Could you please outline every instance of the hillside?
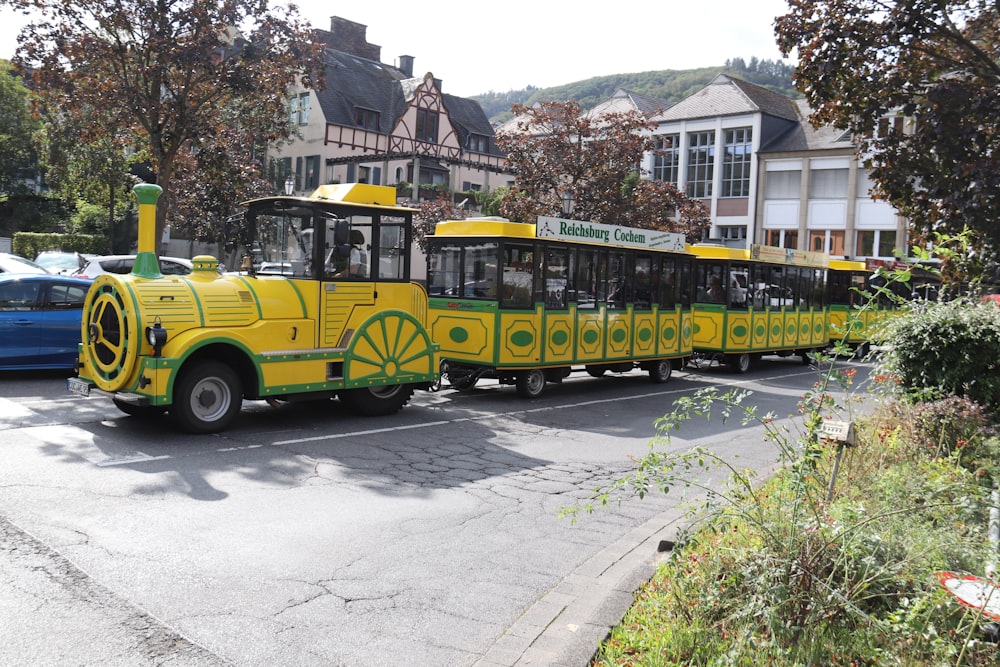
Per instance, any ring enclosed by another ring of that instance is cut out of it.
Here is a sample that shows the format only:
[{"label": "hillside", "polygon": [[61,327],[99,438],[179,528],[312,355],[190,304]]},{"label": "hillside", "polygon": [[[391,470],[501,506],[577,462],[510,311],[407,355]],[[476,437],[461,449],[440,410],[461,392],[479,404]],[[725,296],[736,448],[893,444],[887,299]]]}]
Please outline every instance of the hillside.
[{"label": "hillside", "polygon": [[471,97],[479,103],[492,123],[503,122],[511,117],[510,109],[513,104],[530,105],[540,101],[554,101],[576,100],[586,110],[612,95],[616,89],[622,88],[671,103],[675,103],[696,92],[719,73],[724,73],[792,97],[801,97],[792,84],[793,66],[783,61],[775,62],[768,60],[734,58],[727,60],[723,66],[686,70],[663,70],[604,76],[548,88],[531,87],[499,93],[493,91]]}]

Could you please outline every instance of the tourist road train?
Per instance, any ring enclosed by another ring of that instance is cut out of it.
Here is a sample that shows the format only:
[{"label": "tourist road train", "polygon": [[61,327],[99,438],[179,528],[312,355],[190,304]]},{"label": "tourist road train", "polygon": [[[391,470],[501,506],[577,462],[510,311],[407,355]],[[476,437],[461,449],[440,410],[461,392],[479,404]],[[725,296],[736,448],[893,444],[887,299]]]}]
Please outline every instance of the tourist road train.
[{"label": "tourist road train", "polygon": [[308,197],[277,196],[248,201],[236,227],[239,268],[225,273],[214,256],[197,256],[189,276],[162,275],[155,251],[155,216],[160,187],[146,184],[134,188],[139,205],[138,256],[131,274],[105,274],[95,278],[84,304],[77,376],[68,379],[68,389],[76,394],[107,393],[121,411],[134,416],[170,414],[182,428],[198,434],[225,430],[239,414],[243,399],[281,402],[338,399],[353,413],[371,416],[392,414],[404,407],[417,389],[437,389],[442,381],[459,390],[470,390],[481,378],[493,378],[531,399],[578,369],[594,376],[642,369],[659,384],[691,358],[716,360],[741,373],[765,354],[808,356],[838,339],[862,347],[879,313],[893,312],[891,304],[859,311],[872,269],[864,263],[830,259],[826,254],[754,245],[748,251],[707,244],[687,244],[682,235],[550,217],[527,224],[492,218],[440,222],[426,241],[426,282],[412,280],[413,249],[412,208],[397,205],[395,188],[365,184],[325,184]]}]

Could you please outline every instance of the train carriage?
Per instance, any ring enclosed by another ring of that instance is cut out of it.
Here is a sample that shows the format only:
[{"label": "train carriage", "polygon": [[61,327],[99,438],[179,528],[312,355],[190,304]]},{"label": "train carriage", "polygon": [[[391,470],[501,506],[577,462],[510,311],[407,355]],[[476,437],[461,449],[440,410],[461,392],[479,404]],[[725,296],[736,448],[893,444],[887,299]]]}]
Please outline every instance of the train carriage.
[{"label": "train carriage", "polygon": [[427,294],[423,286],[409,280],[409,251],[413,209],[397,206],[394,188],[362,184],[324,185],[309,197],[270,197],[247,202],[240,232],[245,250],[239,272],[220,274],[215,257],[196,256],[191,276],[162,276],[155,253],[155,205],[161,189],[153,184],[135,187],[140,206],[139,252],[131,275],[103,274],[94,281],[84,305],[78,377],[68,380],[69,390],[86,396],[93,389],[111,394],[118,408],[133,416],[170,412],[189,432],[221,431],[238,415],[244,398],[275,401],[339,399],[355,412],[367,415],[387,415],[404,407],[416,388],[429,387],[438,380],[437,350],[427,328]]},{"label": "train carriage", "polygon": [[745,250],[710,244],[693,244],[687,250],[697,257],[693,278],[695,286],[693,327],[693,345],[696,356],[718,360],[740,373],[748,371],[752,361],[766,354],[801,355],[804,364],[809,362],[809,353],[826,348],[829,341],[827,320],[826,281],[829,258],[826,254],[755,245]]},{"label": "train carriage", "polygon": [[535,225],[490,218],[440,222],[428,242],[428,282],[431,332],[442,356],[442,373],[456,389],[469,389],[482,377],[497,378],[502,384],[514,384],[522,397],[540,396],[547,382],[559,382],[576,368],[595,376],[644,368],[656,382],[667,381],[675,364],[691,354],[691,302],[689,294],[691,259],[684,251],[683,235],[541,216]]}]

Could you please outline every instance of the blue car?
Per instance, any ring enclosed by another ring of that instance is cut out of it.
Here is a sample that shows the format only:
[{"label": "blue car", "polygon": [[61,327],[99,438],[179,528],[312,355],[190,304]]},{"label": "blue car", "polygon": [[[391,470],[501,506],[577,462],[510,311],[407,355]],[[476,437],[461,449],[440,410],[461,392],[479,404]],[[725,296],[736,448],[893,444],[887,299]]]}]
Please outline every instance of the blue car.
[{"label": "blue car", "polygon": [[50,274],[0,273],[0,370],[29,369],[72,369],[76,361],[78,344],[81,340],[82,306],[92,280]]}]

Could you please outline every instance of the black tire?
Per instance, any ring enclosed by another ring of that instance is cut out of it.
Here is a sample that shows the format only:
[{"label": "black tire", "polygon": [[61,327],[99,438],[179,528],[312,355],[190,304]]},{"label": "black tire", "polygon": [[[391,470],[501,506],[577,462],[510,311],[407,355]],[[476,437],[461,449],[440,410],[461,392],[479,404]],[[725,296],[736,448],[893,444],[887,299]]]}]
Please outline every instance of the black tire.
[{"label": "black tire", "polygon": [[451,387],[459,391],[467,391],[471,389],[476,385],[478,378],[473,372],[463,372],[459,373],[451,372],[448,375],[448,380]]},{"label": "black tire", "polygon": [[542,394],[544,390],[546,381],[545,375],[543,371],[539,369],[533,369],[518,373],[516,380],[516,389],[519,396],[523,398],[536,398]]},{"label": "black tire", "polygon": [[199,434],[218,432],[228,427],[240,412],[242,405],[242,387],[239,377],[234,370],[223,362],[198,362],[189,368],[183,369],[175,387],[170,413],[186,431]]},{"label": "black tire", "polygon": [[860,344],[855,348],[855,352],[854,357],[857,359],[862,360],[868,357],[871,351],[870,343],[866,341]]},{"label": "black tire", "polygon": [[811,362],[810,354],[812,353],[812,350],[801,350],[800,352],[802,363],[802,365],[809,365]]},{"label": "black tire", "polygon": [[595,378],[599,378],[604,376],[606,372],[606,368],[602,366],[587,366],[586,371],[590,376]]},{"label": "black tire", "polygon": [[750,355],[746,353],[730,354],[726,356],[726,363],[734,373],[741,374],[745,373],[750,369],[751,363]]},{"label": "black tire", "polygon": [[666,359],[663,359],[652,362],[649,368],[649,376],[653,382],[659,384],[667,382],[671,377],[673,366],[672,360]]},{"label": "black tire", "polygon": [[371,417],[385,416],[397,413],[408,403],[414,392],[412,385],[403,384],[343,390],[339,392],[338,396],[341,402],[353,412],[360,415]]},{"label": "black tire", "polygon": [[113,403],[120,411],[129,416],[141,418],[150,417],[155,417],[164,414],[167,409],[163,406],[140,406],[124,402],[116,397],[112,397]]}]

